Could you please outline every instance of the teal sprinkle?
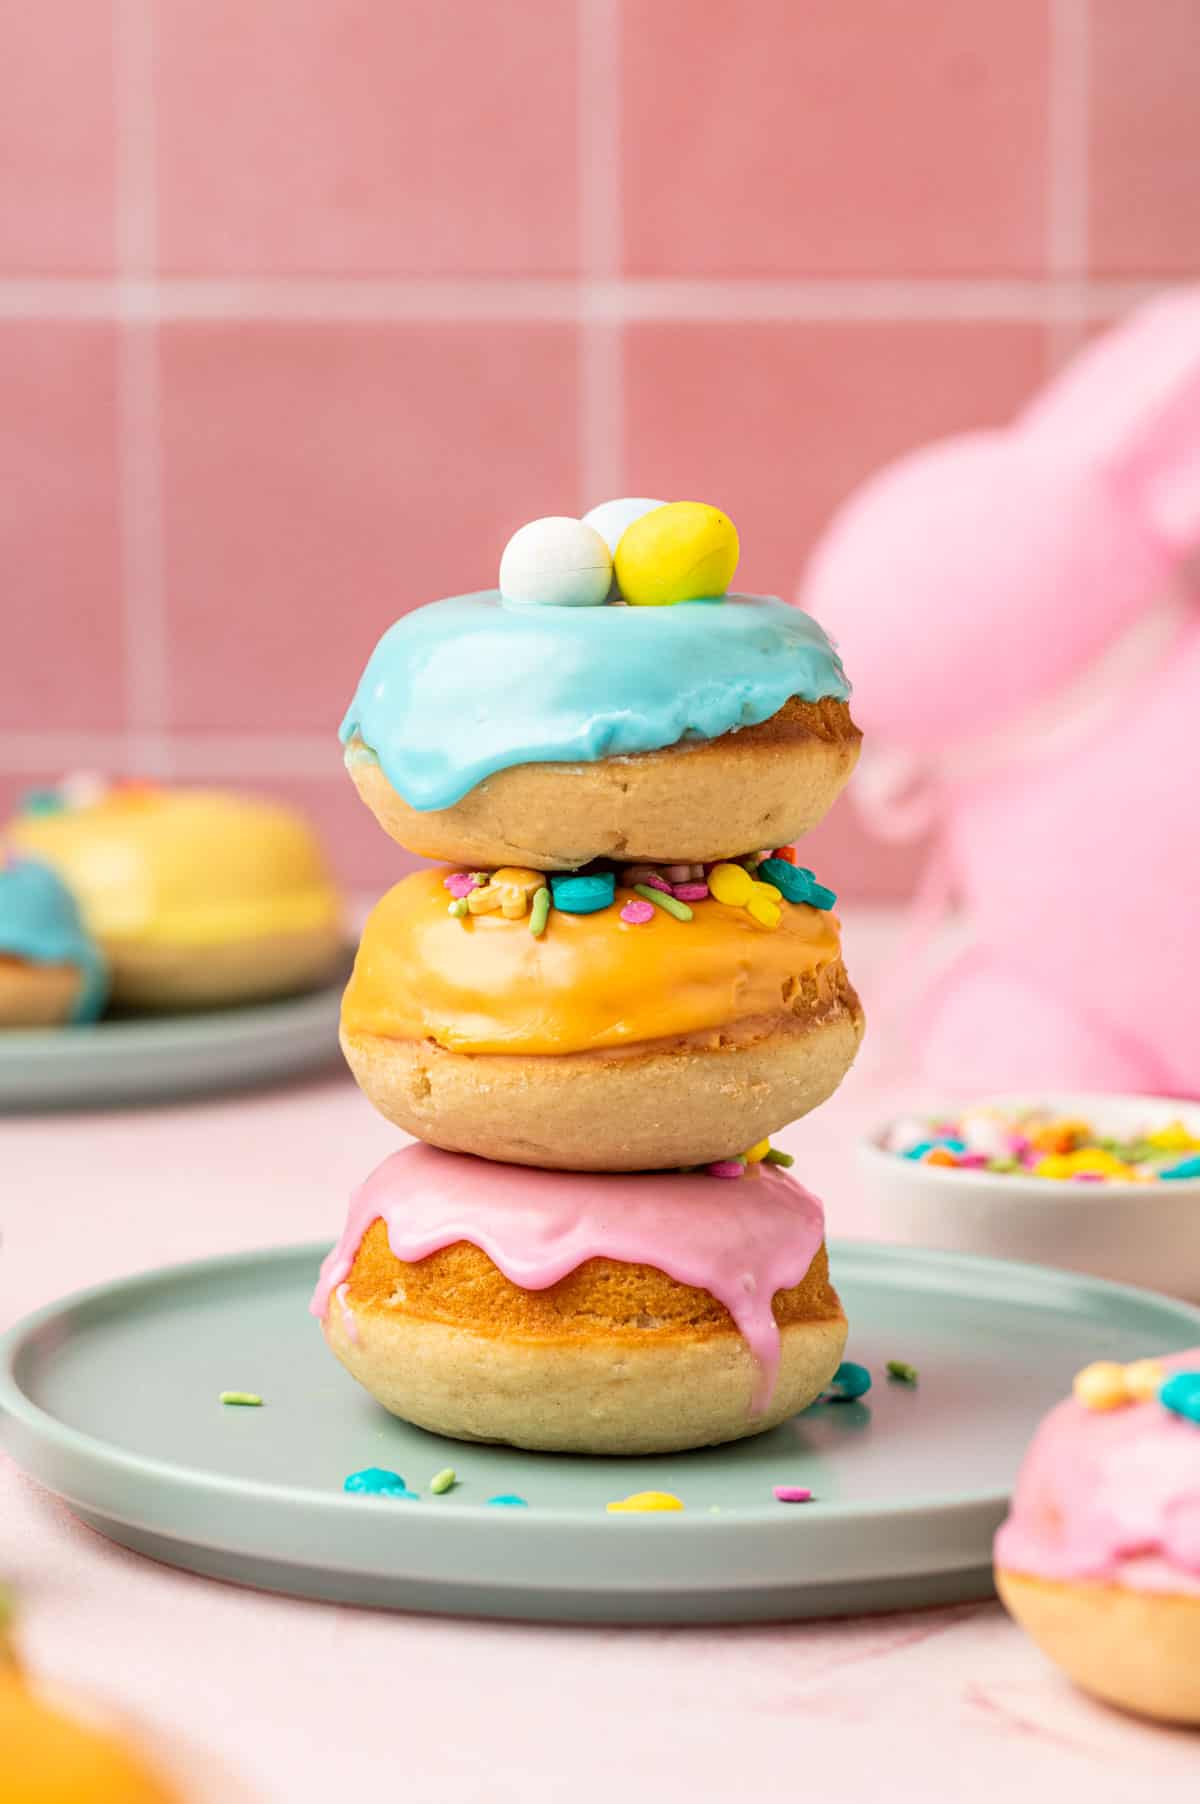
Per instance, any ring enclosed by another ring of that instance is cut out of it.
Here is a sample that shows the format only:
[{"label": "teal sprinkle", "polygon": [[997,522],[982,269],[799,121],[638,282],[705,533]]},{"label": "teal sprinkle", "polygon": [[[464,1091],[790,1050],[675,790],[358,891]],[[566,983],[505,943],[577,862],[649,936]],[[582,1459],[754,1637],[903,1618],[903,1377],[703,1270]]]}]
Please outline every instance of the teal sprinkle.
[{"label": "teal sprinkle", "polygon": [[489,1506],[510,1508],[508,1507],[525,1508],[529,1507],[527,1500],[516,1494],[498,1494],[486,1500]]},{"label": "teal sprinkle", "polygon": [[822,910],[832,909],[837,899],[835,892],[817,882],[812,872],[805,867],[792,866],[787,860],[768,858],[758,866],[756,876],[774,885],[788,902],[806,904]]},{"label": "teal sprinkle", "polygon": [[645,884],[638,883],[633,886],[636,893],[643,898],[681,921],[691,921],[693,917],[693,909],[672,895]]},{"label": "teal sprinkle", "polygon": [[534,937],[541,937],[545,930],[549,916],[551,901],[551,892],[544,884],[534,894],[532,901],[529,922],[529,928]]},{"label": "teal sprinkle", "polygon": [[1159,1174],[1160,1179],[1167,1180],[1182,1180],[1200,1178],[1200,1154],[1187,1157],[1173,1165],[1160,1169]]},{"label": "teal sprinkle", "polygon": [[771,1147],[764,1156],[764,1163],[786,1168],[792,1167],[795,1162],[794,1156],[781,1149]]},{"label": "teal sprinkle", "polygon": [[65,811],[66,803],[60,792],[55,789],[35,789],[27,792],[22,796],[18,804],[18,812],[29,815],[38,816],[50,815]]},{"label": "teal sprinkle", "polygon": [[1200,1426],[1200,1371],[1184,1371],[1175,1373],[1165,1380],[1158,1393],[1159,1403],[1172,1413]]},{"label": "teal sprinkle", "polygon": [[829,1401],[849,1401],[856,1400],[866,1395],[872,1387],[872,1379],[869,1370],[860,1364],[853,1362],[844,1362],[837,1368],[832,1381],[833,1388]]},{"label": "teal sprinkle", "polygon": [[586,874],[551,874],[550,881],[555,907],[564,913],[588,914],[606,909],[613,904],[615,893],[615,876],[611,870]]},{"label": "teal sprinkle", "polygon": [[397,1473],[384,1468],[370,1467],[351,1474],[344,1481],[343,1490],[348,1493],[379,1496],[402,1500],[416,1500],[418,1494],[407,1489],[404,1479]]}]

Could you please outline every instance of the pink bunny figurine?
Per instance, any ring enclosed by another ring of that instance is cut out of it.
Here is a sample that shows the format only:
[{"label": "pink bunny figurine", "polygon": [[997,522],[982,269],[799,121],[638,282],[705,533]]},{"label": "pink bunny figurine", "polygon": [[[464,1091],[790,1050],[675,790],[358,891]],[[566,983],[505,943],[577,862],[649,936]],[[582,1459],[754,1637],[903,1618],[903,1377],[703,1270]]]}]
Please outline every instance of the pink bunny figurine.
[{"label": "pink bunny figurine", "polygon": [[906,456],[868,482],[836,515],[808,565],[801,601],[837,639],[855,686],[853,709],[873,755],[852,790],[883,832],[933,831],[936,869],[967,908],[974,942],[923,1000],[914,1048],[921,1077],[958,1089],[1066,1085],[1193,1095],[1200,1090],[1200,609],[1194,591],[1200,536],[1200,290],[1191,288],[1155,301],[1085,350],[1007,430],[965,434]]}]

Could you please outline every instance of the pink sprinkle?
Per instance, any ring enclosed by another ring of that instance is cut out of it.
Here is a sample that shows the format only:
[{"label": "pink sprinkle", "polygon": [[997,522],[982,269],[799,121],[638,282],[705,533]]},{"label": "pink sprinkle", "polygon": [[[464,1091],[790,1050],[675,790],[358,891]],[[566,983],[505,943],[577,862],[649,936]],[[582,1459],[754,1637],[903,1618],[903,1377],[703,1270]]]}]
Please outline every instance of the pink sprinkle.
[{"label": "pink sprinkle", "polygon": [[630,924],[648,924],[653,920],[656,911],[653,905],[643,899],[639,899],[625,904],[620,911],[620,918]]},{"label": "pink sprinkle", "polygon": [[710,892],[707,883],[696,881],[683,882],[672,886],[673,893],[676,898],[686,902],[699,901],[707,898]]},{"label": "pink sprinkle", "polygon": [[981,1153],[968,1153],[959,1155],[957,1161],[959,1169],[980,1169],[986,1167],[989,1162],[989,1155]]},{"label": "pink sprinkle", "polygon": [[773,1487],[773,1495],[778,1501],[786,1503],[801,1503],[811,1501],[813,1496],[810,1488],[796,1486],[780,1485]]},{"label": "pink sprinkle", "polygon": [[443,886],[455,899],[462,899],[469,896],[477,886],[472,875],[465,872],[455,872],[446,876],[443,880]]},{"label": "pink sprinkle", "polygon": [[663,878],[656,873],[650,873],[640,880],[647,885],[665,893],[671,893],[671,885]]},{"label": "pink sprinkle", "polygon": [[706,1168],[707,1174],[712,1177],[723,1179],[741,1179],[745,1174],[745,1167],[740,1160],[723,1160],[710,1163]]},{"label": "pink sprinkle", "polygon": [[1102,1172],[1077,1171],[1071,1174],[1071,1181],[1079,1183],[1095,1183],[1104,1181],[1105,1176]]}]

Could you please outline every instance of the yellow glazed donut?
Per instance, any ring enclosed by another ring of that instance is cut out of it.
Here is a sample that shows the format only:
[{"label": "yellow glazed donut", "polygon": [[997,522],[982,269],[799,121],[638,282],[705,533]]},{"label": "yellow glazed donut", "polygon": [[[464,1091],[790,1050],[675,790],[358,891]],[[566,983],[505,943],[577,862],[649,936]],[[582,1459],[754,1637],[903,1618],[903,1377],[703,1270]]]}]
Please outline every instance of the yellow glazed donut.
[{"label": "yellow glazed donut", "polygon": [[70,887],[110,967],[113,1001],[125,1007],[158,1010],[247,1002],[306,989],[328,979],[338,966],[343,940],[340,900],[313,832],[298,813],[279,805],[238,795],[131,783],[113,785],[89,799],[73,804],[68,791],[43,794],[8,826],[11,846],[53,867]]},{"label": "yellow glazed donut", "polygon": [[1078,1376],[1072,1397],[1056,1407],[1040,1426],[1021,1469],[1010,1514],[996,1538],[996,1585],[1009,1611],[1039,1646],[1082,1687],[1109,1703],[1167,1722],[1200,1725],[1200,1348],[1187,1353],[1121,1366],[1101,1361]]},{"label": "yellow glazed donut", "polygon": [[[704,881],[676,883],[687,904],[627,870],[551,880],[557,900],[537,932],[536,873],[512,872],[505,883],[432,869],[396,884],[369,916],[342,1005],[342,1045],[357,1081],[380,1112],[410,1133],[437,1146],[525,1165],[620,1171],[697,1165],[738,1155],[831,1095],[853,1060],[862,1031],[861,1007],[845,973],[831,893],[814,885],[821,907],[785,901],[776,887],[746,876],[747,905],[726,905],[705,894]],[[507,894],[527,894],[530,913],[505,914],[502,901]],[[773,928],[753,918],[749,904],[760,898],[779,919]]]},{"label": "yellow glazed donut", "polygon": [[357,1380],[390,1411],[433,1432],[548,1451],[599,1454],[661,1453],[737,1439],[773,1426],[811,1403],[831,1381],[844,1349],[847,1322],[828,1274],[821,1205],[787,1174],[767,1165],[730,1184],[693,1174],[605,1177],[523,1170],[410,1145],[384,1162],[355,1193],[341,1240],[325,1262],[313,1304],[332,1350]]}]

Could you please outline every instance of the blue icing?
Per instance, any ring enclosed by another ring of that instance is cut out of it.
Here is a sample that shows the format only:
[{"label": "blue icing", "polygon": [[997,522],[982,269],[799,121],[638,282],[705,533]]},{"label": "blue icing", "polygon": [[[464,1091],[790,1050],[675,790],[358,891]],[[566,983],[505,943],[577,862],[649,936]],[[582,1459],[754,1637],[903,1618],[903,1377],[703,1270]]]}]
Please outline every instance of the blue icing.
[{"label": "blue icing", "polygon": [[660,749],[685,738],[708,739],[770,718],[790,697],[847,699],[851,689],[831,643],[813,618],[775,598],[732,594],[719,601],[660,607],[513,607],[491,591],[446,599],[417,609],[388,628],[373,651],[339,733],[344,744],[358,734],[395,790],[414,808],[425,811],[451,806],[489,775],[517,764],[554,761],[587,761]]},{"label": "blue icing", "polygon": [[0,851],[0,952],[40,964],[72,964],[79,967],[84,978],[71,1018],[77,1023],[95,1020],[101,1012],[108,994],[107,970],[98,948],[85,931],[76,900],[57,874],[41,862]]}]

